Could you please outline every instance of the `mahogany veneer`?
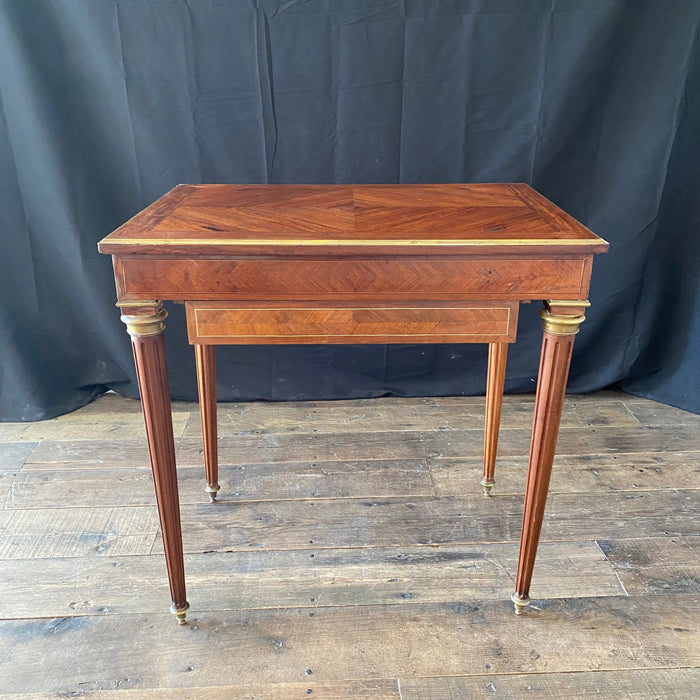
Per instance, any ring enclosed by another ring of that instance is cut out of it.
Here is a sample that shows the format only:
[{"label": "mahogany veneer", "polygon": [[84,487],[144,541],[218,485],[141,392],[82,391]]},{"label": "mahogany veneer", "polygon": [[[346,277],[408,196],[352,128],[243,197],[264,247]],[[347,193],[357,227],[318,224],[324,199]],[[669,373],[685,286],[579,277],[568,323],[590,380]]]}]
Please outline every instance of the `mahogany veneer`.
[{"label": "mahogany veneer", "polygon": [[292,306],[285,302],[268,302],[265,306],[255,302],[186,302],[190,343],[227,344],[252,344],[264,342],[270,344],[414,343],[513,342],[516,333],[518,306],[515,302],[481,302],[470,304],[450,302],[414,302],[409,305],[389,305],[368,300],[358,307],[354,302],[337,303],[311,302],[305,306],[298,303]]},{"label": "mahogany veneer", "polygon": [[162,337],[164,315],[161,300],[186,301],[189,340],[195,345],[203,431],[207,490],[213,502],[219,489],[216,439],[215,344],[386,343],[489,342],[483,488],[488,495],[494,484],[494,471],[508,343],[515,341],[519,301],[545,300],[543,349],[538,384],[517,581],[513,601],[519,614],[526,605],[543,516],[573,341],[586,307],[593,255],[607,251],[608,244],[525,184],[448,184],[436,185],[182,185],[175,188],[100,242],[99,251],[113,255],[118,302],[133,342],[164,540],[174,611],[183,623],[186,601],[175,462]]}]

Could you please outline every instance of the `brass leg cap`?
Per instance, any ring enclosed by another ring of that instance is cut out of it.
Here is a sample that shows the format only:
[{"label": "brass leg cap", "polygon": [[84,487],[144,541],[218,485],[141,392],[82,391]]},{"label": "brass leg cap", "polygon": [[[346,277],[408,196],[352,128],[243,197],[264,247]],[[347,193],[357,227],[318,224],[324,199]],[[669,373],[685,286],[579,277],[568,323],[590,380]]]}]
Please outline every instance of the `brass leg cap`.
[{"label": "brass leg cap", "polygon": [[186,625],[186,614],[189,609],[189,603],[185,603],[185,607],[176,608],[174,604],[171,604],[170,608],[170,612],[175,615],[178,621],[178,625]]},{"label": "brass leg cap", "polygon": [[208,484],[205,489],[206,492],[209,496],[211,504],[216,502],[217,493],[220,489],[220,484],[216,484],[212,486]]},{"label": "brass leg cap", "polygon": [[489,480],[482,478],[480,482],[483,488],[485,496],[490,496],[492,488],[495,484],[495,480]]},{"label": "brass leg cap", "polygon": [[523,597],[519,597],[516,593],[512,593],[511,599],[514,605],[516,615],[522,615],[524,608],[530,604],[530,598],[527,596]]}]

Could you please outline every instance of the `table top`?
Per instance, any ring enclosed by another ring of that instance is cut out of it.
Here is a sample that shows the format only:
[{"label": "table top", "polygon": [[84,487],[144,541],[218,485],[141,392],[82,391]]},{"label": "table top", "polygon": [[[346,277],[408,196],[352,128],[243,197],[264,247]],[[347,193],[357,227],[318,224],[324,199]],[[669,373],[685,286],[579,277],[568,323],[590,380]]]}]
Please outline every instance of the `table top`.
[{"label": "table top", "polygon": [[464,255],[554,255],[558,257],[579,257],[607,251],[607,243],[530,187],[521,183],[495,183],[487,184],[358,185],[179,185],[99,242],[99,252],[118,255],[151,254],[184,256],[193,254],[228,255],[308,255],[329,253],[357,255],[366,253],[396,255],[417,254]]}]

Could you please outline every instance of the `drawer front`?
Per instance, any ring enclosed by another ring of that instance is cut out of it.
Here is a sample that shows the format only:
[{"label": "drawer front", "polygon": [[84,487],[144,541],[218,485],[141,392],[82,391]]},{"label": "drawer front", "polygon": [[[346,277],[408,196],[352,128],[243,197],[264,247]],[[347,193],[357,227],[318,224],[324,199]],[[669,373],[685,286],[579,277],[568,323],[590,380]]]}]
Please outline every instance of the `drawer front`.
[{"label": "drawer front", "polygon": [[457,343],[514,342],[516,333],[518,306],[517,302],[463,304],[455,303],[397,305],[367,304],[264,304],[252,302],[187,302],[186,307],[190,343],[207,344],[296,344]]},{"label": "drawer front", "polygon": [[591,258],[554,260],[538,259],[354,260],[246,260],[126,258],[116,257],[115,268],[119,298],[179,300],[264,299],[385,299],[389,300],[432,299],[461,301],[479,299],[496,299],[525,300],[587,298]]}]

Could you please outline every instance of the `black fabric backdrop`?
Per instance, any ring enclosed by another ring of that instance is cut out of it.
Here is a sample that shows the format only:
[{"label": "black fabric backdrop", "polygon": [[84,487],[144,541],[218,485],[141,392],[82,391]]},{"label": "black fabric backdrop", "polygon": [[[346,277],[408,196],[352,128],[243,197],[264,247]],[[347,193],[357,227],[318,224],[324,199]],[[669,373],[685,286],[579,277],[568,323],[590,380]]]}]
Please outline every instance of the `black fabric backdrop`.
[{"label": "black fabric backdrop", "polygon": [[[595,260],[591,295],[592,307],[576,343],[569,389],[584,393],[619,381],[628,390],[700,412],[698,281],[700,207],[698,165],[700,130],[698,30],[700,5],[697,1],[527,0],[0,0],[0,416],[6,420],[36,420],[72,410],[109,388],[130,396],[137,396],[129,341],[116,312],[110,259],[96,252],[98,240],[177,183],[328,183],[526,181],[612,243],[610,253]],[[484,393],[486,347],[452,346],[218,348],[220,399],[284,399]],[[519,341],[510,353],[506,390],[533,391],[540,344],[538,304],[522,306]],[[171,306],[166,338],[173,399],[196,397],[192,350],[187,344],[182,307]]]}]

